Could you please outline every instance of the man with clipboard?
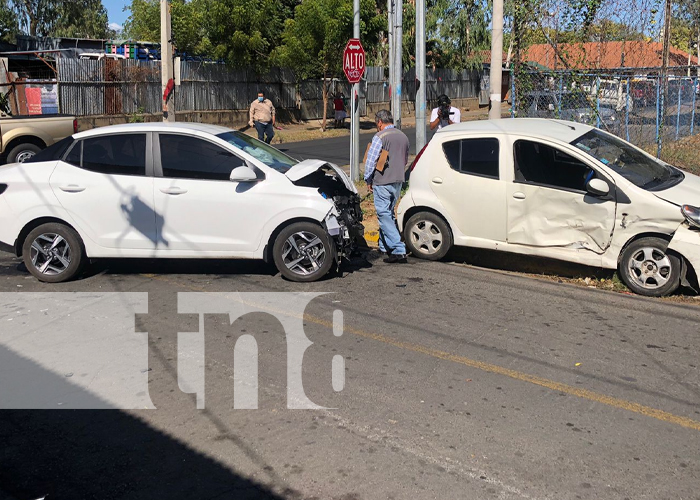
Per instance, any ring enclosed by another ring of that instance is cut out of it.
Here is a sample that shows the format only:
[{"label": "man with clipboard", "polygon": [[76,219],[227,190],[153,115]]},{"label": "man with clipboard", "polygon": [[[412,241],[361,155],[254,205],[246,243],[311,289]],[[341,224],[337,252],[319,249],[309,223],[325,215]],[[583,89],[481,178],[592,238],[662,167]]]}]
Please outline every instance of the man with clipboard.
[{"label": "man with clipboard", "polygon": [[394,209],[399,198],[404,180],[404,173],[409,154],[409,139],[403,132],[395,128],[393,118],[389,110],[380,110],[376,115],[375,121],[378,132],[374,137],[365,154],[365,171],[364,178],[370,190],[374,195],[374,202],[379,224],[379,247],[381,251],[387,253],[387,258],[383,260],[388,263],[407,263],[406,250],[397,226]]}]

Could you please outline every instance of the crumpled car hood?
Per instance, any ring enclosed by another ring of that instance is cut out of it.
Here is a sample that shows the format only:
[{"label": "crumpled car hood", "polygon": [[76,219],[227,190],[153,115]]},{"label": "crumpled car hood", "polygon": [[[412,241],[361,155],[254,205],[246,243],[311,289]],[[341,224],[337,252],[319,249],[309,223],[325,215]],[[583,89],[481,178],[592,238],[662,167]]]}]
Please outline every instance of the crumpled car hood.
[{"label": "crumpled car hood", "polygon": [[700,206],[700,177],[686,172],[684,172],[685,176],[684,180],[678,184],[668,189],[652,193],[658,197],[658,198],[679,206],[686,204]]},{"label": "crumpled car hood", "polygon": [[356,195],[358,192],[355,186],[350,179],[341,168],[334,164],[320,160],[311,159],[302,161],[288,170],[285,175],[293,182],[299,181],[299,180],[312,174],[321,168],[327,166],[334,170],[342,181],[347,189]]}]

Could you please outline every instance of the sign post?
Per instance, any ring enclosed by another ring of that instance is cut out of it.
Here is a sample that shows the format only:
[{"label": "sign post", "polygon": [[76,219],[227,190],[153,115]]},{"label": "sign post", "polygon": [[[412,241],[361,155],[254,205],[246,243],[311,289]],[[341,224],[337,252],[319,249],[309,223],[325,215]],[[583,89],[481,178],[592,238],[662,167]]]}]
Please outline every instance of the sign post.
[{"label": "sign post", "polygon": [[347,43],[343,55],[343,69],[349,83],[352,83],[351,106],[351,133],[350,156],[350,173],[352,181],[356,181],[360,179],[359,165],[359,83],[365,71],[365,52],[359,38],[352,38]]}]

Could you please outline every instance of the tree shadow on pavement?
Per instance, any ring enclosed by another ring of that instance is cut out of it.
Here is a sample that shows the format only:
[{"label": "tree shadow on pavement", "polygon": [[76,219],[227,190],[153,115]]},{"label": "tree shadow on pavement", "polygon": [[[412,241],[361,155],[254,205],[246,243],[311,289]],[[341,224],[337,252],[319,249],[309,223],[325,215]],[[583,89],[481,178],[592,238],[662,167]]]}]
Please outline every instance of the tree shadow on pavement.
[{"label": "tree shadow on pavement", "polygon": [[[263,485],[240,475],[230,468],[145,422],[142,418],[147,410],[129,412],[116,409],[91,410],[87,409],[31,410],[7,409],[15,406],[5,393],[0,395],[0,469],[0,498],[16,500],[33,499],[47,496],[47,500],[76,499],[151,499],[161,498],[178,499],[212,498],[267,499],[299,498],[300,494],[291,490],[282,491],[282,497]],[[22,377],[31,377],[33,383],[42,383],[50,387],[56,401],[60,401],[60,394],[70,394],[70,400],[80,402],[73,408],[110,408],[105,401],[36,364],[0,346],[0,355],[4,364],[22,372],[14,381],[16,387],[23,388]]]}]

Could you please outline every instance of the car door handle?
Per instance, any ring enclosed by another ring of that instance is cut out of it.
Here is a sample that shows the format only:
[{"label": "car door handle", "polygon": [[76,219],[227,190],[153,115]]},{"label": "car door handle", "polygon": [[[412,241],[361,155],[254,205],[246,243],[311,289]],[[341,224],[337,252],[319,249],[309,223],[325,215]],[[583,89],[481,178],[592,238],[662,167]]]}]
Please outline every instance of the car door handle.
[{"label": "car door handle", "polygon": [[438,177],[436,177],[432,179],[432,182],[435,184],[441,184],[443,183],[443,179]]},{"label": "car door handle", "polygon": [[171,188],[166,188],[160,189],[161,192],[165,194],[174,195],[178,195],[187,193],[187,191],[188,190],[177,187],[169,187]]},{"label": "car door handle", "polygon": [[70,193],[76,193],[84,191],[86,189],[85,187],[73,184],[69,184],[71,185],[67,185],[59,186],[59,187],[62,191]]},{"label": "car door handle", "polygon": [[521,192],[517,192],[513,194],[513,198],[521,200],[524,200],[526,197],[527,196],[523,193]]}]

